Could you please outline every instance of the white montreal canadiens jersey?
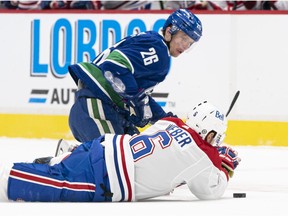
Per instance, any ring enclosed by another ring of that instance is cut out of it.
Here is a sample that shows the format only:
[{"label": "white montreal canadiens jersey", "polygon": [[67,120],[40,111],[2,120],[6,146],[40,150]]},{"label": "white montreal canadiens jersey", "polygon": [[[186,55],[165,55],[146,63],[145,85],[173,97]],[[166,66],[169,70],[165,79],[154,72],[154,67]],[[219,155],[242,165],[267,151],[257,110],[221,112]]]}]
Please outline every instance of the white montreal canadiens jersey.
[{"label": "white montreal canadiens jersey", "polygon": [[166,118],[158,121],[140,134],[132,136],[128,135],[105,135],[105,140],[103,143],[105,146],[105,157],[110,185],[110,189],[113,194],[112,201],[135,201],[165,195],[181,184],[186,183],[193,194],[201,199],[210,199],[217,198],[223,195],[227,185],[226,175],[221,170],[221,161],[218,153],[216,149],[204,141],[190,128],[177,118]]},{"label": "white montreal canadiens jersey", "polygon": [[164,195],[168,193],[180,184],[187,183],[189,188],[194,195],[201,199],[214,199],[223,195],[227,185],[227,179],[225,173],[215,166],[221,167],[221,162],[219,159],[217,150],[213,147],[204,141],[194,131],[191,135],[191,129],[187,130],[188,126],[183,123],[180,119],[174,118],[165,118],[168,120],[160,120],[146,130],[142,135],[133,137],[130,141],[131,148],[134,156],[135,166],[135,198],[138,200]]}]

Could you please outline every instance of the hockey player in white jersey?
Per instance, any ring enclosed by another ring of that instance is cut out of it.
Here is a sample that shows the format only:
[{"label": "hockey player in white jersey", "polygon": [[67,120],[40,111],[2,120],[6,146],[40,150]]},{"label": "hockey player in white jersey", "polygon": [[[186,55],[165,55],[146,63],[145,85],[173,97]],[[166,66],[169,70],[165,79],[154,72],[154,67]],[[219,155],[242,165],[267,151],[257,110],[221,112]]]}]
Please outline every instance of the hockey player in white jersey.
[{"label": "hockey player in white jersey", "polygon": [[130,135],[121,135],[107,134],[91,141],[83,143],[72,152],[61,155],[54,160],[61,158],[61,162],[54,164],[14,163],[13,167],[7,167],[0,163],[0,201],[11,200],[54,202],[61,201],[72,202],[137,201],[165,195],[180,185],[186,184],[191,192],[200,199],[219,199],[224,193],[228,183],[240,161],[236,152],[231,147],[221,146],[227,127],[227,120],[221,111],[206,101],[197,105],[188,116],[186,124],[180,119],[173,117],[167,117],[160,120],[140,134]]}]

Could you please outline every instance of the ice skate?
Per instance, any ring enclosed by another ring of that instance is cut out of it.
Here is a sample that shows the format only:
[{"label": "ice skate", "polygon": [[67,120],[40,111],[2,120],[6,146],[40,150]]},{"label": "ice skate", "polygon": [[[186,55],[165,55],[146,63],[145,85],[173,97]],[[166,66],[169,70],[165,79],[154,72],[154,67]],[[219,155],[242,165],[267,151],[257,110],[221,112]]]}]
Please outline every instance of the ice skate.
[{"label": "ice skate", "polygon": [[62,154],[67,152],[71,152],[79,146],[80,145],[74,144],[70,144],[66,141],[64,139],[60,139],[58,142],[57,148],[55,153],[55,157],[56,157]]}]

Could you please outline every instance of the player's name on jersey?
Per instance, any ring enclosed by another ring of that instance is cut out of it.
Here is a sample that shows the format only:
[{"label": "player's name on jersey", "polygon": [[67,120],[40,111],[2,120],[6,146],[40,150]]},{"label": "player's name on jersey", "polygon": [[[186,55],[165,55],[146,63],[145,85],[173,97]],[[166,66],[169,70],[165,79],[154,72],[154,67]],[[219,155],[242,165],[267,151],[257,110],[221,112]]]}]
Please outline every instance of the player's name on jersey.
[{"label": "player's name on jersey", "polygon": [[181,148],[182,148],[187,145],[191,144],[193,140],[190,134],[183,129],[175,125],[168,125],[170,126],[166,129],[171,136],[176,140]]}]

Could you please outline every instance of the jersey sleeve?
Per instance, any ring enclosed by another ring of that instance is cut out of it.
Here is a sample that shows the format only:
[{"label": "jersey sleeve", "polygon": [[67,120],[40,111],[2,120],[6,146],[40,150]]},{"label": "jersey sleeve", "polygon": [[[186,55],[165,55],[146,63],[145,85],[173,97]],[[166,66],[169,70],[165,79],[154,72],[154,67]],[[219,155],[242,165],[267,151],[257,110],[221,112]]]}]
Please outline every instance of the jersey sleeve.
[{"label": "jersey sleeve", "polygon": [[108,82],[110,83],[114,90],[120,94],[125,95],[125,94],[130,95],[134,95],[138,93],[139,87],[131,71],[131,68],[129,64],[126,60],[119,52],[115,51],[113,51],[109,56],[103,63],[98,66],[100,68]]},{"label": "jersey sleeve", "polygon": [[186,182],[190,191],[198,198],[203,200],[218,199],[223,195],[227,187],[228,183],[225,173],[214,166],[210,166],[210,167],[202,172],[198,175],[192,179]]},{"label": "jersey sleeve", "polygon": [[[228,183],[228,179],[227,175],[221,165],[221,159],[218,152],[216,148],[205,141],[192,129],[185,124],[181,119],[172,117],[169,117],[161,119],[172,122],[176,124],[190,133],[198,147],[199,147],[206,156],[201,161],[202,166],[206,167],[206,169],[201,170],[197,175],[192,178],[194,179],[189,179],[190,174],[186,174],[185,181],[186,182],[190,190],[197,198],[202,199],[217,199],[221,197],[224,193],[227,187]],[[196,168],[192,167],[191,166],[191,170]],[[189,169],[185,172],[189,173]]]},{"label": "jersey sleeve", "polygon": [[152,124],[162,118],[165,117],[166,113],[158,103],[151,97],[149,99],[149,103],[151,110],[153,114],[153,115],[150,121],[151,121]]}]

